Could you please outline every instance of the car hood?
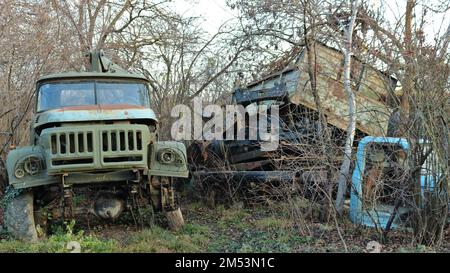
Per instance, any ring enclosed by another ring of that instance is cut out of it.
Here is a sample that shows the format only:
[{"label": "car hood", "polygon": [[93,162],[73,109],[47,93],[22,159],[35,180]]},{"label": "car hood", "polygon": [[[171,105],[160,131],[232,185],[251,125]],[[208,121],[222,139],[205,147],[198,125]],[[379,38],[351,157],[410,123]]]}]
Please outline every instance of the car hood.
[{"label": "car hood", "polygon": [[34,122],[34,128],[50,123],[72,122],[95,121],[124,120],[144,119],[157,120],[156,116],[153,110],[148,108],[130,105],[94,105],[90,106],[81,106],[67,107],[59,109],[51,110],[36,114]]}]

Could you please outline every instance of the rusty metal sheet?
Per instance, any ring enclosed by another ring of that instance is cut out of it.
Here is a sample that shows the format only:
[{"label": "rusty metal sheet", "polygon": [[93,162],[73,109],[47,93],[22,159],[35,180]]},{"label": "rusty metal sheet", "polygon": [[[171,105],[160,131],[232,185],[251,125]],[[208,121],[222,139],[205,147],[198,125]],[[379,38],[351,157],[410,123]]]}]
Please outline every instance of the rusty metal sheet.
[{"label": "rusty metal sheet", "polygon": [[[396,81],[391,78],[354,58],[352,68],[352,87],[356,95],[356,111],[357,129],[367,134],[386,136],[389,117],[393,111],[389,105],[390,97],[399,95],[394,92]],[[316,44],[315,56],[317,77],[317,91],[325,114],[329,123],[345,131],[349,120],[347,96],[344,91],[342,70],[343,54],[336,50],[320,44]],[[263,90],[271,90],[281,85],[289,95],[289,102],[296,104],[300,104],[312,110],[317,110],[313,94],[310,85],[310,79],[308,73],[307,53],[302,52],[295,69],[290,68],[267,77],[258,82],[254,82],[241,92],[248,92],[247,97],[252,97]],[[263,93],[257,96],[264,97]]]},{"label": "rusty metal sheet", "polygon": [[241,104],[245,106],[252,103],[261,101],[266,100],[281,100],[287,97],[288,94],[284,87],[284,84],[278,84],[271,88],[256,90],[252,92],[248,92],[244,90],[239,89],[235,90],[233,98],[237,104]]}]

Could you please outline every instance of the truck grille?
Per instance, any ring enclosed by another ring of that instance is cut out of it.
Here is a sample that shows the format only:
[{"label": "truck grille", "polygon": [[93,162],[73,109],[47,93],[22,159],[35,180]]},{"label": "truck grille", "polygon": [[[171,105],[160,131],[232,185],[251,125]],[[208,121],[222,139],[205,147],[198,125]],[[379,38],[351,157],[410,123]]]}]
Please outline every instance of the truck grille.
[{"label": "truck grille", "polygon": [[102,158],[104,163],[108,163],[130,161],[130,162],[137,161],[142,161],[142,154],[143,146],[142,131],[133,129],[125,130],[119,130],[113,129],[111,130],[104,130],[101,132],[101,136]]},{"label": "truck grille", "polygon": [[51,150],[52,154],[62,154],[60,155],[69,154],[73,154],[81,156],[85,155],[92,154],[93,150],[93,132],[59,132],[51,134]]},{"label": "truck grille", "polygon": [[49,172],[54,173],[73,171],[78,171],[110,168],[115,169],[147,167],[147,153],[150,136],[148,127],[144,125],[96,125],[73,127],[62,127],[46,129],[41,135],[42,139],[46,139],[46,143],[47,148]]},{"label": "truck grille", "polygon": [[104,152],[113,151],[142,151],[142,132],[138,130],[109,130],[107,131],[102,131],[102,148]]}]

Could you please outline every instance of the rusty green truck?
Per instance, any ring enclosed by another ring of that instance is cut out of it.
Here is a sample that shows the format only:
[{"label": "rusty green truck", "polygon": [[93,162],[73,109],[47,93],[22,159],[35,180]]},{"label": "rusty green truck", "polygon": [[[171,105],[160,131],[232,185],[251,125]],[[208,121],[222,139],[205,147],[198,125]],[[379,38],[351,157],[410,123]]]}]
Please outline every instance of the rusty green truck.
[{"label": "rusty green truck", "polygon": [[151,83],[143,75],[127,72],[104,57],[103,52],[97,51],[89,54],[91,69],[85,72],[68,72],[43,76],[36,82],[36,105],[30,131],[30,146],[16,148],[10,151],[6,160],[10,192],[5,211],[5,227],[16,238],[34,240],[38,237],[36,226],[44,227],[48,218],[72,219],[81,214],[93,215],[105,219],[114,220],[125,210],[135,211],[146,205],[155,210],[167,212],[168,218],[174,217],[179,219],[169,219],[169,224],[182,224],[182,216],[176,201],[174,186],[177,180],[188,176],[185,146],[180,142],[158,141],[158,120],[150,105]]}]

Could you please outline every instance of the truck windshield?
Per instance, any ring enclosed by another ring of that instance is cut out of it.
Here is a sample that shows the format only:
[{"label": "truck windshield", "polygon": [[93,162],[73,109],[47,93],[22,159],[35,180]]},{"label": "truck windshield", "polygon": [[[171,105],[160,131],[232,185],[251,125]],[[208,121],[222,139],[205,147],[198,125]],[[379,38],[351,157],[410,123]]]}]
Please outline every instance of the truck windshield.
[{"label": "truck windshield", "polygon": [[37,111],[40,112],[48,110],[74,106],[105,105],[116,105],[118,104],[136,106],[149,107],[149,100],[147,87],[144,83],[102,82],[94,81],[92,82],[63,82],[47,83],[43,84],[39,87],[38,94]]}]

